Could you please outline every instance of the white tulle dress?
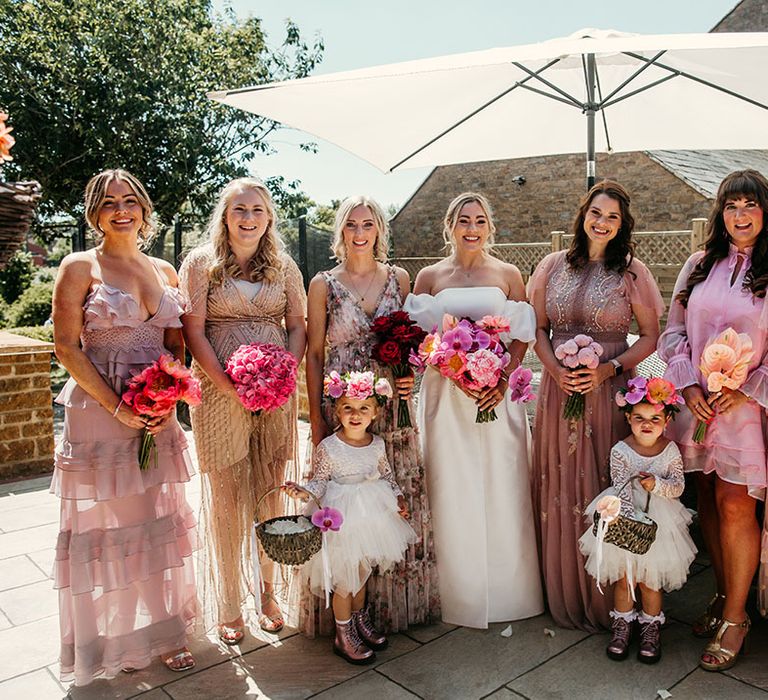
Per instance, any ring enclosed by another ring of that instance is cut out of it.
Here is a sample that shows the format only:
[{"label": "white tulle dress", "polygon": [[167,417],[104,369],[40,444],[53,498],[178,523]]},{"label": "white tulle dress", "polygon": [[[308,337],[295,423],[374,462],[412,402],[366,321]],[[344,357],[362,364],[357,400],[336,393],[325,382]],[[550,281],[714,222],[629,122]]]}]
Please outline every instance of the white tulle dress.
[{"label": "white tulle dress", "polygon": [[[530,432],[524,407],[507,399],[496,408],[497,421],[476,424],[477,406],[450,380],[431,369],[423,375],[418,401],[418,416],[433,523],[443,621],[475,628],[487,628],[488,623],[532,617],[544,611],[529,481],[530,455]],[[510,301],[498,287],[448,288],[435,294],[408,295],[403,308],[428,333],[441,324],[444,313],[477,320],[488,314],[506,317],[512,329],[504,341],[515,339],[528,343],[535,338],[535,315],[529,303]]]},{"label": "white tulle dress", "polygon": [[[398,513],[397,496],[402,495],[388,462],[383,439],[373,434],[369,446],[359,447],[348,445],[334,433],[319,444],[313,453],[313,479],[304,486],[321,501],[323,506],[339,510],[344,518],[340,530],[326,532],[324,546],[330,567],[330,576],[333,591],[342,595],[354,594],[362,588],[376,565],[382,572],[403,559],[405,551],[417,538],[413,528]],[[322,556],[319,552],[303,567],[302,574],[314,594],[321,597],[325,594]]]},{"label": "white tulle dress", "polygon": [[[670,442],[658,456],[648,457],[639,454],[622,440],[612,448],[610,459],[612,484],[619,488],[632,476],[640,472],[654,474],[656,481],[649,503],[648,516],[658,524],[656,538],[646,554],[638,556],[612,544],[603,543],[601,557],[598,557],[597,541],[593,531],[593,520],[596,503],[603,494],[593,499],[584,514],[589,526],[578,542],[585,559],[585,568],[593,578],[598,579],[598,562],[600,585],[606,585],[619,580],[629,572],[634,583],[642,583],[654,590],[672,591],[682,587],[687,580],[689,568],[695,557],[697,550],[688,532],[691,516],[678,499],[684,489],[684,473],[682,457],[676,443]],[[648,494],[638,482],[634,480],[618,493],[622,501],[621,510],[622,515],[632,515],[636,509],[644,509]]]}]

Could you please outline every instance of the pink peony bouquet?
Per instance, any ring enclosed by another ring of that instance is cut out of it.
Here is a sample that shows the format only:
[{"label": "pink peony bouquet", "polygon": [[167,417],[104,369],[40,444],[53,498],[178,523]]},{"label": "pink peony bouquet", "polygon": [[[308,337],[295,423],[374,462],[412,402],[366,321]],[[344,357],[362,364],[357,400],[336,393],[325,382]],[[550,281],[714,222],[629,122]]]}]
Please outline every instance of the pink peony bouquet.
[{"label": "pink peony bouquet", "polygon": [[[573,338],[557,346],[554,351],[555,357],[568,369],[578,369],[585,368],[594,369],[598,367],[603,351],[603,347],[586,334],[578,334]],[[563,409],[563,419],[579,420],[583,417],[585,405],[585,398],[583,394],[574,392],[566,399]]]},{"label": "pink peony bouquet", "polygon": [[297,360],[287,349],[274,344],[261,343],[240,346],[227,361],[225,370],[234,383],[237,393],[243,406],[258,416],[262,411],[270,412],[276,410],[287,402],[296,389]]},{"label": "pink peony bouquet", "polygon": [[[141,416],[152,417],[165,416],[173,412],[177,403],[182,400],[190,405],[199,405],[201,398],[200,385],[197,379],[193,378],[190,370],[170,355],[164,354],[133,377],[128,383],[127,389],[122,394],[122,401]],[[156,467],[157,459],[155,437],[145,429],[142,434],[139,452],[139,463],[141,471],[147,469],[153,456]]]},{"label": "pink peony bouquet", "polygon": [[[737,333],[734,329],[729,327],[707,343],[702,353],[700,364],[700,368],[704,377],[707,381],[707,391],[711,394],[717,395],[725,388],[735,391],[743,385],[747,378],[749,370],[749,364],[754,355],[752,340],[747,333]],[[697,443],[703,443],[709,423],[703,421],[699,421],[693,435],[693,441]]]},{"label": "pink peony bouquet", "polygon": [[372,371],[352,371],[341,374],[336,371],[332,371],[324,378],[323,387],[323,393],[334,401],[344,396],[354,399],[363,400],[374,396],[379,404],[384,403],[393,396],[392,386],[386,378],[377,378]]},{"label": "pink peony bouquet", "polygon": [[[436,329],[423,340],[416,353],[411,354],[410,362],[419,371],[424,371],[429,366],[435,367],[443,376],[453,380],[463,388],[476,391],[496,387],[505,368],[509,365],[511,359],[499,335],[509,331],[509,322],[501,317],[486,316],[476,322],[466,319],[458,319],[447,314],[443,317],[442,334]],[[494,409],[486,410],[477,410],[476,423],[489,422],[498,419]]]}]

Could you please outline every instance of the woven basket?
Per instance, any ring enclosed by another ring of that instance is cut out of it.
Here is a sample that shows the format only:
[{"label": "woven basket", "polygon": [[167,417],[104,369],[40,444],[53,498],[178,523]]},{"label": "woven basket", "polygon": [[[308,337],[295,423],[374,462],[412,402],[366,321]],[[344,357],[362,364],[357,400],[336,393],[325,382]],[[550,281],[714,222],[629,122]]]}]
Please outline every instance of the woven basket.
[{"label": "woven basket", "polygon": [[[655,540],[658,524],[649,518],[642,520],[631,518],[620,514],[607,525],[603,542],[612,544],[633,554],[641,555],[646,554]],[[600,514],[595,511],[594,516],[593,534],[597,537],[600,520]],[[620,494],[627,484],[642,477],[635,475],[628,480],[620,487],[615,489],[616,495]],[[648,491],[645,507],[643,511],[647,516],[651,495]]]},{"label": "woven basket", "polygon": [[[322,531],[314,525],[308,530],[300,533],[284,534],[273,534],[265,531],[265,526],[278,521],[290,521],[297,522],[299,515],[283,515],[258,523],[255,528],[259,540],[265,552],[270,559],[280,564],[290,565],[294,566],[303,564],[322,548]],[[258,509],[266,496],[281,489],[279,486],[271,489],[261,496],[256,506],[256,511],[258,519]],[[317,498],[311,492],[307,491],[319,508],[321,507]]]}]

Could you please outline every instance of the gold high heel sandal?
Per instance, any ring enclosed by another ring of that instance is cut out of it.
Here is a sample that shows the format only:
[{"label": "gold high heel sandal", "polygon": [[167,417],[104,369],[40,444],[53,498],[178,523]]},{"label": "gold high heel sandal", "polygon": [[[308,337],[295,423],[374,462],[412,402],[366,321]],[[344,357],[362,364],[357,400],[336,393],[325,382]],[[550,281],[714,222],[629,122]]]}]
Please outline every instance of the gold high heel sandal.
[{"label": "gold high heel sandal", "polygon": [[[720,672],[732,668],[736,662],[739,655],[746,653],[748,635],[751,627],[751,621],[748,616],[742,623],[736,623],[723,619],[714,638],[706,647],[699,661],[699,665],[706,671]],[[730,627],[738,627],[746,630],[740,648],[735,651],[722,647],[722,639],[726,630]],[[704,655],[708,655],[718,660],[716,663],[702,660]]]},{"label": "gold high heel sandal", "polygon": [[259,619],[259,626],[263,631],[274,634],[282,630],[284,626],[284,621],[279,608],[279,603],[272,592],[263,592],[262,597],[268,601],[271,600],[278,608],[278,614],[274,616],[270,616],[263,612]]},{"label": "gold high heel sandal", "polygon": [[713,609],[719,600],[725,601],[725,595],[716,593],[709,602],[704,612],[693,624],[692,631],[694,635],[699,638],[711,638],[719,628],[722,622],[722,613],[718,616],[713,615]]}]

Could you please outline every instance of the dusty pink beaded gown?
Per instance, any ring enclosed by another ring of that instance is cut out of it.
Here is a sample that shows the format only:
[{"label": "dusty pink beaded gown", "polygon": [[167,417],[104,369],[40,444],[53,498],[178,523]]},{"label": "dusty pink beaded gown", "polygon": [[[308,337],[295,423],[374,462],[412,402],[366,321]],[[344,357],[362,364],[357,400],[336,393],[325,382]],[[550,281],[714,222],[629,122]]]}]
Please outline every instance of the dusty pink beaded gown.
[{"label": "dusty pink beaded gown", "polygon": [[[155,657],[186,646],[187,633],[196,618],[197,601],[192,556],[195,545],[195,518],[185,499],[184,486],[193,473],[185,436],[175,418],[156,437],[158,465],[141,472],[138,462],[140,432],[118,421],[70,377],[56,401],[66,407],[63,435],[57,446],[51,491],[61,498],[61,519],[53,575],[59,594],[62,680],[84,686],[98,676],[113,677],[124,668],[145,668]],[[102,376],[119,396],[132,375],[168,351],[163,347],[164,329],[181,327],[182,302],[176,288],[166,287],[157,312],[145,321],[135,297],[103,283],[96,285],[85,301],[82,349]]]},{"label": "dusty pink beaded gown", "polygon": [[[369,580],[367,590],[374,622],[382,631],[393,632],[402,631],[410,625],[437,622],[440,618],[440,607],[432,532],[432,525],[417,434],[414,428],[397,428],[397,401],[390,401],[380,410],[371,432],[383,437],[389,462],[394,471],[396,480],[406,499],[410,513],[409,522],[418,536],[416,543],[409,546],[404,561],[383,575],[373,574]],[[394,382],[391,372],[369,359],[375,340],[370,328],[374,317],[386,315],[401,309],[400,291],[394,268],[390,267],[385,285],[378,299],[373,318],[369,317],[351,292],[330,273],[322,273],[327,285],[327,318],[325,372],[370,369]],[[300,614],[300,628],[308,635],[329,634],[334,630],[331,611],[322,609],[317,598],[304,589]],[[323,407],[326,420],[331,427],[337,425],[332,403],[324,400]],[[411,422],[415,426],[417,412],[411,407]]]},{"label": "dusty pink beaded gown", "polygon": [[[543,371],[536,413],[531,481],[542,571],[550,613],[560,627],[594,630],[608,626],[613,597],[601,595],[587,571],[577,543],[585,529],[584,510],[598,493],[610,485],[609,460],[612,445],[629,434],[628,424],[613,402],[615,393],[634,373],[628,372],[604,382],[598,389],[586,395],[585,417],[580,421],[562,419],[563,404],[566,396],[549,373]],[[553,348],[580,333],[588,334],[604,347],[603,362],[626,351],[633,306],[645,306],[661,316],[664,305],[656,283],[645,265],[635,259],[623,275],[605,269],[601,261],[590,262],[578,271],[568,265],[565,251],[548,255],[537,267],[529,283],[529,297],[536,306],[543,295],[550,324]]]}]

